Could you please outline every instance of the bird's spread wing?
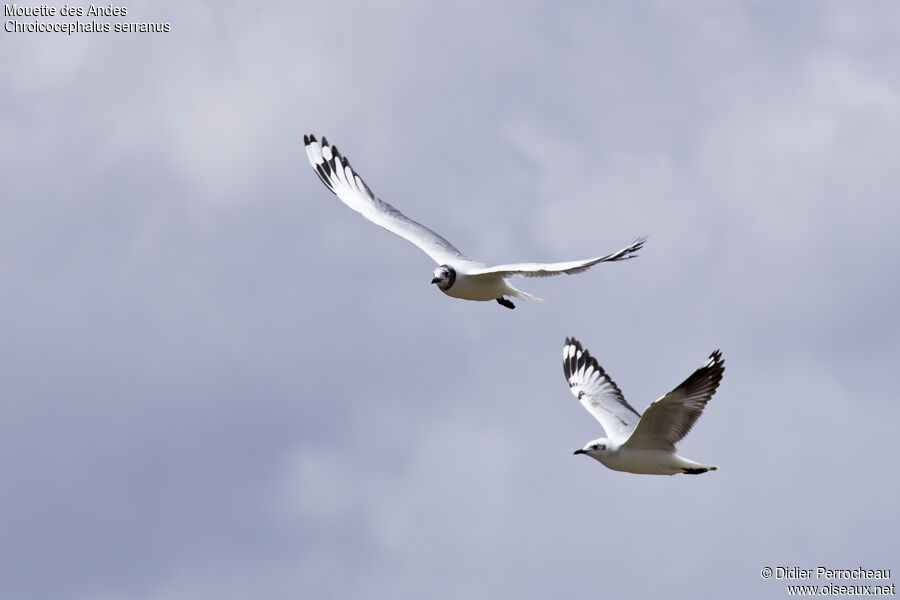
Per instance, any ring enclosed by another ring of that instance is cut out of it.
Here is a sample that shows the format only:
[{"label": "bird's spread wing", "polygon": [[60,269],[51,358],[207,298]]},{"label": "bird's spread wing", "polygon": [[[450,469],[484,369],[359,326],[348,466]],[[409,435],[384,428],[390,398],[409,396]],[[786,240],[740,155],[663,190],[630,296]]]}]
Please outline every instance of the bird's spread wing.
[{"label": "bird's spread wing", "polygon": [[599,263],[625,260],[635,257],[637,252],[641,249],[646,240],[645,238],[639,238],[629,246],[609,255],[590,259],[553,263],[530,263],[508,264],[482,268],[473,270],[469,275],[499,275],[503,277],[518,275],[526,277],[543,277],[564,274],[575,274],[586,270],[592,266]]},{"label": "bird's spread wing", "polygon": [[674,452],[676,443],[682,439],[690,430],[703,411],[707,403],[717,389],[724,372],[724,362],[720,351],[716,350],[710,356],[708,360],[680,385],[664,396],[652,403],[645,411],[633,433],[624,445],[635,448],[656,449]]},{"label": "bird's spread wing", "polygon": [[592,356],[573,338],[566,338],[563,354],[564,371],[571,390],[581,403],[602,425],[608,438],[618,443],[624,442],[631,434],[640,419],[640,415],[624,398],[621,391]]},{"label": "bird's spread wing", "polygon": [[342,202],[374,223],[414,244],[439,264],[460,260],[471,262],[447,240],[430,229],[410,219],[389,204],[377,198],[358,174],[354,171],[345,157],[323,137],[321,143],[312,135],[304,135],[304,141],[309,161],[322,181]]}]

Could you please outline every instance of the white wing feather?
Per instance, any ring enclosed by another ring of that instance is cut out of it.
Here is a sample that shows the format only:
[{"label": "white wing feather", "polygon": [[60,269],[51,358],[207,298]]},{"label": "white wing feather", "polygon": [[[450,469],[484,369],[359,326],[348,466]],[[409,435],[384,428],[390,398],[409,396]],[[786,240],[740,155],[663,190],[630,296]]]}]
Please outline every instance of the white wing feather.
[{"label": "white wing feather", "polygon": [[640,238],[629,246],[609,255],[590,259],[553,263],[529,263],[507,264],[475,269],[469,274],[474,276],[483,275],[498,275],[505,277],[517,275],[527,277],[544,277],[562,274],[575,274],[586,270],[597,263],[626,260],[635,257],[637,252],[641,249],[646,240],[645,238]]},{"label": "white wing feather", "polygon": [[581,403],[601,424],[608,438],[617,443],[622,443],[629,438],[640,419],[640,414],[625,400],[621,391],[587,350],[583,349],[579,341],[573,338],[566,338],[563,354],[564,372],[569,383],[571,392],[578,398]]},{"label": "white wing feather", "polygon": [[634,448],[653,449],[675,452],[675,446],[690,430],[703,411],[707,403],[715,392],[722,378],[724,371],[724,362],[720,351],[716,350],[710,356],[708,360],[680,385],[664,396],[652,403],[645,411],[634,431],[623,446]]},{"label": "white wing feather", "polygon": [[463,261],[482,266],[467,258],[447,240],[427,227],[409,218],[389,204],[377,198],[358,174],[354,171],[345,157],[323,137],[321,143],[312,135],[304,135],[304,141],[309,161],[325,185],[345,204],[372,222],[414,244],[439,264]]}]

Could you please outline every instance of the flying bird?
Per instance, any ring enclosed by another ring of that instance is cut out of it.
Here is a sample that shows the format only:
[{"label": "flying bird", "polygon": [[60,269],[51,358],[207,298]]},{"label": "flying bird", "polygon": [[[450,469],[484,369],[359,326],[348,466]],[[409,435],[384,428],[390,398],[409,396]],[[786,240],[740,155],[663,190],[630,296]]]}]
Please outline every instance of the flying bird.
[{"label": "flying bird", "polygon": [[619,388],[591,355],[575,338],[566,338],[563,354],[564,372],[572,392],[586,409],[599,421],[608,437],[594,440],[573,453],[587,455],[613,470],[642,474],[674,475],[678,473],[699,474],[718,468],[688,460],[676,454],[676,445],[691,429],[719,385],[724,372],[724,363],[720,350],[714,351],[705,363],[676,388],[651,404],[642,416],[627,402]]},{"label": "flying bird", "polygon": [[448,296],[475,301],[495,301],[511,310],[516,307],[506,296],[533,301],[541,299],[512,287],[508,280],[511,276],[539,277],[579,273],[598,263],[624,260],[635,256],[646,240],[641,237],[629,246],[609,255],[590,259],[553,263],[524,263],[487,266],[466,257],[447,240],[427,227],[409,218],[389,204],[377,198],[340,152],[323,137],[320,143],[314,135],[304,135],[304,141],[309,161],[322,181],[342,202],[374,223],[414,244],[440,265],[433,271],[431,282]]}]

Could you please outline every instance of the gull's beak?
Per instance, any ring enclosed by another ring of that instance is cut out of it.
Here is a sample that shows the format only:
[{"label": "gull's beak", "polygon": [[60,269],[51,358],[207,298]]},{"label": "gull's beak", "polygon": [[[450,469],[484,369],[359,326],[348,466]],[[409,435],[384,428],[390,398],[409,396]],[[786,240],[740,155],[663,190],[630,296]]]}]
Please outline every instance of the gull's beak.
[{"label": "gull's beak", "polygon": [[431,284],[434,284],[438,282],[439,280],[439,278],[435,277],[431,280]]},{"label": "gull's beak", "polygon": [[573,455],[586,454],[588,453],[583,449],[578,449],[573,452]]}]

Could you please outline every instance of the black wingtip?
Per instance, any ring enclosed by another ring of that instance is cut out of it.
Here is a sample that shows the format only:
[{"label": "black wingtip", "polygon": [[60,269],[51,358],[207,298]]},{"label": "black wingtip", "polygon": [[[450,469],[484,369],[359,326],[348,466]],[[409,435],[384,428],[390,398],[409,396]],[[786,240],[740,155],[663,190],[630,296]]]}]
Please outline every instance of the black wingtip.
[{"label": "black wingtip", "polygon": [[724,358],[720,350],[716,349],[711,355],[716,369],[719,373],[720,380],[724,373],[725,369]]},{"label": "black wingtip", "polygon": [[628,259],[637,257],[637,253],[642,249],[647,240],[647,236],[643,236],[636,239],[629,247],[625,249],[621,255],[620,259]]},{"label": "black wingtip", "polygon": [[716,349],[709,355],[708,360],[708,368],[715,371],[719,371],[724,372],[725,368],[724,363],[724,359],[720,350],[721,349]]},{"label": "black wingtip", "polygon": [[575,351],[570,354],[566,353],[564,360],[564,373],[567,381],[569,380],[573,373],[577,371],[579,367],[579,360],[577,355],[580,351],[582,360],[588,356],[587,352],[583,348],[580,342],[575,337],[566,337],[564,349],[570,346],[574,346]]},{"label": "black wingtip", "polygon": [[708,391],[708,396],[707,401],[712,398],[720,385],[724,375],[725,367],[721,351],[717,349],[710,354],[706,362],[697,369],[682,385],[697,386],[705,387]]},{"label": "black wingtip", "polygon": [[338,149],[336,145],[331,145],[332,160],[334,163],[335,169],[338,164],[344,164],[344,158]]}]

